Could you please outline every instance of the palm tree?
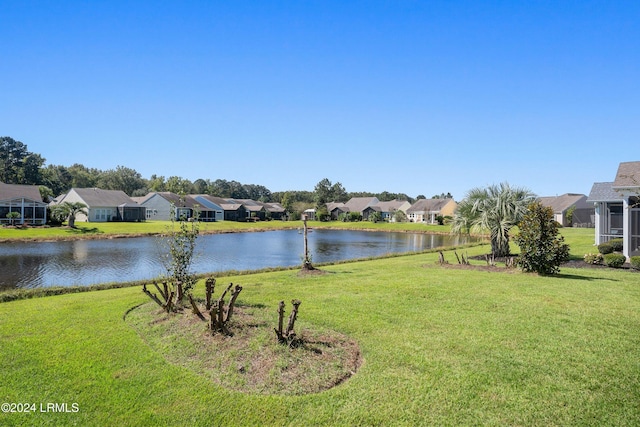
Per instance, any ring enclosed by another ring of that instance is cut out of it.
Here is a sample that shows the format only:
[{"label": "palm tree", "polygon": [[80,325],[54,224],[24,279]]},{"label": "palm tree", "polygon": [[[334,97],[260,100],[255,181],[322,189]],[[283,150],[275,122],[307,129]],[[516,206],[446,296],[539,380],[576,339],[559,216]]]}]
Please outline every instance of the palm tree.
[{"label": "palm tree", "polygon": [[53,209],[52,215],[62,220],[66,219],[68,223],[68,227],[75,228],[75,221],[77,213],[82,213],[88,215],[85,204],[80,202],[63,202],[62,204],[56,205]]},{"label": "palm tree", "polygon": [[509,232],[512,227],[518,224],[526,212],[529,204],[535,198],[535,194],[525,188],[511,187],[507,182],[485,188],[474,188],[469,191],[466,196],[459,204],[454,216],[452,224],[452,233],[489,232],[491,240],[492,254],[497,257],[508,256],[510,252],[509,245]]}]

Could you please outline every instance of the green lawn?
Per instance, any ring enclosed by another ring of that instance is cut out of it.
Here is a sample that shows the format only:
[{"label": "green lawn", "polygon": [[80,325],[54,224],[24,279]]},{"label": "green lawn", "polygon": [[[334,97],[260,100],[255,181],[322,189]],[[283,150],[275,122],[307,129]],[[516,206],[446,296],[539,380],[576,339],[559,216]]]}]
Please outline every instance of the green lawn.
[{"label": "green lawn", "polygon": [[[621,270],[564,268],[559,277],[543,277],[515,272],[484,272],[440,267],[435,253],[326,266],[327,275],[299,278],[294,270],[219,278],[219,283],[235,282],[244,286],[239,303],[272,306],[275,323],[277,302],[299,297],[303,302],[296,327],[315,326],[345,333],[358,341],[365,361],[359,372],[344,384],[325,392],[303,396],[271,396],[242,394],[219,387],[198,372],[169,363],[163,355],[151,349],[123,318],[128,310],[149,300],[135,287],[0,303],[0,402],[36,403],[36,414],[0,413],[0,425],[152,425],[348,425],[640,425],[640,274]],[[40,412],[40,403],[76,403],[78,413]],[[586,251],[594,250],[585,233],[576,232],[567,239]],[[469,255],[485,253],[487,246],[467,249]],[[447,259],[452,263],[456,256],[448,252]]]}]

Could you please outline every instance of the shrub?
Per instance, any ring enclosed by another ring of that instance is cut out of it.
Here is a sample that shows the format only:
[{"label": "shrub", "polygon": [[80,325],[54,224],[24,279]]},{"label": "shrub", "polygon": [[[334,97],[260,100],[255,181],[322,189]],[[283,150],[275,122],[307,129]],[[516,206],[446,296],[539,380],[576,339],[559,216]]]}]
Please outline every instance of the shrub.
[{"label": "shrub", "polygon": [[569,259],[569,246],[564,243],[564,239],[559,233],[557,224],[553,219],[553,210],[540,204],[539,201],[531,204],[519,225],[520,232],[514,239],[515,243],[520,247],[521,253],[517,261],[524,271],[542,274],[555,274],[559,272],[559,266]]},{"label": "shrub", "polygon": [[630,258],[630,263],[632,268],[639,270],[640,270],[640,256],[634,256]]},{"label": "shrub", "polygon": [[348,217],[350,222],[353,222],[362,221],[362,215],[358,212],[349,212],[349,216]]},{"label": "shrub", "polygon": [[585,254],[583,259],[586,263],[591,264],[597,265],[602,264],[603,260],[603,258],[602,254],[598,253],[597,254],[587,253],[589,254]]},{"label": "shrub", "polygon": [[604,264],[609,267],[618,268],[622,267],[622,266],[626,261],[626,257],[622,254],[615,253],[611,253],[603,256]]},{"label": "shrub", "polygon": [[613,247],[610,242],[606,242],[598,245],[598,251],[602,254],[604,255],[613,253]]},{"label": "shrub", "polygon": [[621,238],[616,238],[618,239],[613,239],[608,242],[612,247],[614,252],[622,252],[623,250],[623,239]]}]

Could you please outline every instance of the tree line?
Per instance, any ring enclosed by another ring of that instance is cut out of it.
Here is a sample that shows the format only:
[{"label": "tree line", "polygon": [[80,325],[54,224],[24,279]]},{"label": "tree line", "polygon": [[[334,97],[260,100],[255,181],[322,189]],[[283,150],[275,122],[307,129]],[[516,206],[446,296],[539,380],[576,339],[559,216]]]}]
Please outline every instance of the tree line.
[{"label": "tree line", "polygon": [[[279,192],[272,192],[263,185],[241,183],[234,180],[200,178],[194,181],[178,176],[152,175],[147,179],[134,169],[119,165],[114,169],[103,170],[76,163],[70,166],[60,165],[45,165],[46,160],[41,154],[30,152],[27,145],[10,137],[0,137],[0,182],[12,184],[38,185],[44,200],[48,201],[72,188],[98,188],[110,190],[121,190],[130,196],[143,196],[151,192],[170,192],[178,194],[207,194],[223,198],[250,199],[265,202],[279,202],[291,212],[300,212],[309,207],[320,207],[329,202],[345,202],[353,197],[376,197],[381,201],[406,200],[412,203],[416,200],[426,198],[423,194],[413,198],[403,193],[395,193],[384,191],[380,193],[366,192],[347,192],[340,182],[334,183],[326,178],[317,183],[313,191],[294,190]],[[442,193],[432,198],[452,197],[450,193]]]}]

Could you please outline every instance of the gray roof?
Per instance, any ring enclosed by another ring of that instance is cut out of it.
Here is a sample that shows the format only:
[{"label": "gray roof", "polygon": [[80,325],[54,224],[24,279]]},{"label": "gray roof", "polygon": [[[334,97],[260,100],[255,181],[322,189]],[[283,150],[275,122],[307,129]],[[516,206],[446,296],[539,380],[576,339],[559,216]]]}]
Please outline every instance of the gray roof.
[{"label": "gray roof", "polygon": [[235,202],[239,203],[244,206],[247,211],[254,212],[258,212],[262,210],[266,210],[264,206],[258,202],[255,201],[251,199],[226,199],[231,202]]},{"label": "gray roof", "polygon": [[407,213],[415,213],[436,212],[440,212],[444,206],[453,199],[420,199],[415,202],[411,207],[407,209]]},{"label": "gray roof", "polygon": [[401,200],[393,200],[391,201],[380,202],[376,205],[380,208],[381,212],[391,212],[396,211],[404,204],[408,202]]},{"label": "gray roof", "polygon": [[128,204],[135,203],[127,194],[120,190],[105,190],[97,188],[73,188],[72,191],[75,191],[87,206],[119,206],[123,204]]},{"label": "gray roof", "polygon": [[613,182],[600,182],[598,183],[594,183],[588,197],[587,202],[596,202],[619,201],[623,200],[622,195],[613,189]]},{"label": "gray roof", "polygon": [[573,206],[577,209],[581,209],[594,208],[587,203],[587,196],[583,194],[578,194],[568,193],[560,196],[543,197],[539,197],[538,200],[543,206],[551,207],[555,213],[561,213]]},{"label": "gray roof", "polygon": [[17,198],[23,198],[39,202],[42,202],[42,200],[38,186],[30,185],[4,184],[0,182],[0,200],[7,200]]},{"label": "gray roof", "polygon": [[613,188],[636,188],[640,187],[640,161],[636,161],[632,162],[624,162],[620,163],[613,186]]},{"label": "gray roof", "polygon": [[208,195],[198,195],[198,197],[202,197],[219,206],[226,211],[235,211],[239,209],[243,206],[242,204],[233,200],[229,200],[214,196]]},{"label": "gray roof", "polygon": [[349,212],[362,212],[368,207],[379,203],[379,200],[375,197],[352,197],[345,205]]},{"label": "gray roof", "polygon": [[267,203],[263,203],[267,211],[274,213],[281,213],[285,212],[285,210],[283,206],[278,203],[274,202],[271,202]]},{"label": "gray roof", "polygon": [[332,212],[336,209],[338,209],[343,212],[349,212],[349,210],[344,203],[338,202],[331,202],[326,204],[327,206],[327,211]]}]

